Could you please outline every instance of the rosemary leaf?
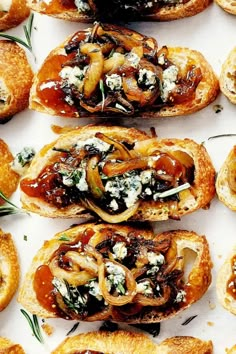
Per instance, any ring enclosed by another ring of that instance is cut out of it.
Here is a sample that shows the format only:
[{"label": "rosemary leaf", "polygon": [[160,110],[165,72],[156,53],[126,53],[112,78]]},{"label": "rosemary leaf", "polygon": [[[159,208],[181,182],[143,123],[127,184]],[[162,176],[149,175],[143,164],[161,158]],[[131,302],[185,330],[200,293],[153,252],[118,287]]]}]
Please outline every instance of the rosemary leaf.
[{"label": "rosemary leaf", "polygon": [[58,240],[61,241],[70,241],[70,238],[65,234],[63,234],[63,236],[62,234]]},{"label": "rosemary leaf", "polygon": [[38,322],[37,316],[35,315],[33,315],[33,321],[30,316],[25,310],[21,309],[20,310],[22,314],[23,314],[27,321],[33,333],[37,340],[41,343],[43,343],[43,339],[42,336]]},{"label": "rosemary leaf", "polygon": [[168,197],[172,195],[176,194],[186,189],[190,188],[190,184],[188,183],[184,183],[184,184],[179,186],[175,188],[173,188],[164,192],[158,193],[155,194],[155,197],[159,198],[163,198]]},{"label": "rosemary leaf", "polygon": [[231,137],[236,136],[236,134],[232,134],[234,133],[230,134],[222,134],[209,137],[207,140],[212,140],[218,138],[227,137]]},{"label": "rosemary leaf", "polygon": [[24,213],[24,211],[21,211],[21,210],[10,207],[4,206],[0,206],[0,216],[4,216],[17,214],[20,213]]},{"label": "rosemary leaf", "polygon": [[184,327],[184,325],[188,325],[193,319],[197,317],[197,315],[193,315],[195,316],[192,316],[185,320],[182,324]]},{"label": "rosemary leaf", "polygon": [[17,37],[13,36],[3,33],[0,32],[0,37],[1,37],[5,38],[14,42],[16,42],[27,48],[28,50],[32,51],[32,48],[25,42],[21,39]]},{"label": "rosemary leaf", "polygon": [[102,96],[102,111],[104,110],[105,98],[104,88],[104,84],[102,79],[101,78],[99,82],[99,86]]},{"label": "rosemary leaf", "polygon": [[78,327],[80,323],[81,322],[76,322],[78,323],[75,323],[73,327],[70,329],[66,335],[67,336],[68,336],[73,333],[75,332]]},{"label": "rosemary leaf", "polygon": [[20,210],[20,208],[11,202],[5,195],[1,190],[0,192],[0,198],[2,199],[9,204],[15,208]]}]

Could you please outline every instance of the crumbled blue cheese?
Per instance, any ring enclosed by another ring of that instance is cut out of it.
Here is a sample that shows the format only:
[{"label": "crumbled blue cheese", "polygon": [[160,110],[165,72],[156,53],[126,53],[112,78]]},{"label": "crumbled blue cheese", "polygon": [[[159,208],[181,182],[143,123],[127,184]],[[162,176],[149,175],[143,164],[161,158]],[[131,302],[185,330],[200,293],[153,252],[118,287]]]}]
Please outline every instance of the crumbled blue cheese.
[{"label": "crumbled blue cheese", "polygon": [[127,250],[125,242],[117,242],[113,247],[113,253],[114,251],[113,255],[115,259],[124,259],[127,255]]},{"label": "crumbled blue cheese", "polygon": [[10,10],[12,4],[12,0],[1,0],[0,7],[0,11],[7,12]]},{"label": "crumbled blue cheese", "polygon": [[88,191],[88,185],[86,179],[86,170],[84,169],[79,170],[81,171],[81,175],[78,183],[76,183],[76,187],[81,191]]},{"label": "crumbled blue cheese", "polygon": [[178,68],[174,65],[172,65],[163,71],[163,74],[162,89],[161,98],[164,103],[165,102],[168,100],[169,95],[174,88],[176,87],[176,83],[178,75]]},{"label": "crumbled blue cheese", "polygon": [[127,59],[132,67],[137,68],[139,64],[140,60],[139,56],[135,53],[129,52],[131,53],[127,54]]},{"label": "crumbled blue cheese", "polygon": [[105,185],[105,191],[110,194],[111,198],[123,199],[127,207],[128,208],[135,204],[135,203],[138,199],[142,191],[142,186],[140,176],[135,174],[124,174],[123,176],[117,177],[112,180],[107,181]]},{"label": "crumbled blue cheese", "polygon": [[118,210],[119,206],[116,200],[114,199],[112,199],[110,203],[110,208],[114,211]]},{"label": "crumbled blue cheese", "polygon": [[69,296],[67,287],[64,281],[62,281],[56,277],[54,277],[52,281],[52,283],[54,286],[59,292],[63,297],[69,300],[70,298]]},{"label": "crumbled blue cheese", "polygon": [[159,268],[158,266],[153,266],[152,268],[147,271],[147,275],[155,275],[157,272],[158,274]]},{"label": "crumbled blue cheese", "polygon": [[77,66],[72,67],[68,66],[66,66],[60,71],[59,75],[62,79],[66,81],[69,85],[73,85],[77,87],[79,91],[81,91],[83,84],[83,80],[85,76],[85,73],[88,67],[89,66],[84,67],[84,69],[82,70]]},{"label": "crumbled blue cheese", "polygon": [[144,280],[146,281],[139,282],[136,287],[137,294],[138,293],[139,293],[143,294],[147,296],[147,295],[151,295],[153,294],[153,290],[149,281],[148,280]]},{"label": "crumbled blue cheese", "polygon": [[185,294],[186,296],[186,292],[183,290],[179,290],[176,296],[175,302],[177,303],[181,302],[185,302],[186,301]]},{"label": "crumbled blue cheese", "polygon": [[147,254],[148,260],[150,265],[155,265],[153,266],[160,265],[164,264],[165,260],[164,256],[161,253],[157,254],[154,252],[148,252]]},{"label": "crumbled blue cheese", "polygon": [[90,9],[90,7],[87,1],[83,0],[75,0],[75,4],[79,12],[88,12]]},{"label": "crumbled blue cheese", "polygon": [[75,146],[77,150],[84,148],[88,151],[91,147],[94,148],[100,152],[104,152],[103,153],[107,152],[111,149],[111,145],[98,138],[94,137],[92,138],[90,138],[84,141],[78,141]]},{"label": "crumbled blue cheese", "polygon": [[140,173],[141,183],[144,184],[150,184],[152,179],[152,174],[153,176],[152,170],[145,170]]},{"label": "crumbled blue cheese", "polygon": [[106,75],[106,79],[105,82],[108,88],[109,86],[110,90],[115,91],[121,90],[122,86],[122,79],[120,75],[116,74],[111,74],[113,75]]},{"label": "crumbled blue cheese", "polygon": [[86,171],[84,168],[80,167],[76,169],[71,171],[64,170],[58,171],[61,175],[62,173],[62,183],[66,186],[70,187],[75,186],[81,191],[88,191],[88,185],[86,179]]},{"label": "crumbled blue cheese", "polygon": [[11,165],[11,169],[13,170],[20,175],[23,175],[28,167],[32,160],[35,155],[35,150],[31,147],[24,147],[15,157]]},{"label": "crumbled blue cheese", "polygon": [[148,70],[144,68],[139,70],[138,83],[140,84],[144,84],[146,86],[153,86],[153,89],[157,81],[157,78],[155,73],[150,70]]},{"label": "crumbled blue cheese", "polygon": [[89,293],[93,296],[97,298],[97,300],[101,301],[102,299],[103,301],[103,298],[99,285],[97,281],[91,280],[93,281],[90,281],[88,285],[89,289]]},{"label": "crumbled blue cheese", "polygon": [[[124,286],[125,282],[125,272],[122,267],[119,266],[111,262],[107,262],[106,265],[106,269],[108,274],[109,274],[106,278],[106,283],[108,284],[107,288],[110,289],[112,284],[115,287],[118,293],[124,294],[125,292]],[[110,282],[110,286],[109,284]]]}]

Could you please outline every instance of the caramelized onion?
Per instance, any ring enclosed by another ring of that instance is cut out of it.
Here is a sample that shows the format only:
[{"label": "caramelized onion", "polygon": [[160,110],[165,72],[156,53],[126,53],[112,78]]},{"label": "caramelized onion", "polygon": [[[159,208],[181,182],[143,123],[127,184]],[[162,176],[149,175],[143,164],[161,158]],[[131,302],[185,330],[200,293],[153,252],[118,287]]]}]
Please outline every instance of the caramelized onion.
[{"label": "caramelized onion", "polygon": [[163,295],[159,297],[148,297],[144,295],[140,294],[136,294],[135,299],[134,297],[133,302],[141,304],[143,306],[160,306],[165,304],[169,299],[171,291],[170,287],[166,285],[164,285],[163,288]]},{"label": "caramelized onion", "polygon": [[[99,266],[99,286],[106,302],[111,305],[118,306],[122,306],[131,302],[132,302],[133,299],[136,293],[136,282],[130,270],[126,267],[119,263],[115,261],[109,260],[104,260],[104,263]],[[125,281],[126,289],[125,295],[121,295],[115,296],[110,294],[107,289],[106,280],[106,263],[113,263],[113,264],[122,268],[125,273]]]},{"label": "caramelized onion", "polygon": [[125,221],[126,221],[132,217],[137,211],[140,203],[140,201],[138,201],[133,205],[120,214],[115,214],[113,215],[106,212],[96,205],[92,200],[88,199],[83,200],[81,199],[80,201],[83,206],[86,206],[84,207],[93,211],[105,221],[111,223],[119,223]]},{"label": "caramelized onion", "polygon": [[145,169],[148,167],[148,163],[150,159],[149,157],[140,157],[142,158],[137,158],[128,160],[121,162],[115,162],[107,161],[104,166],[103,169],[103,173],[109,177],[117,176],[118,175],[122,175],[127,172],[137,169]]},{"label": "caramelized onion", "polygon": [[102,133],[98,132],[95,135],[96,138],[98,138],[107,143],[114,146],[114,148],[120,152],[120,155],[122,158],[124,160],[132,158],[132,153],[121,143],[109,137]]},{"label": "caramelized onion", "polygon": [[99,156],[95,155],[97,156],[92,156],[88,161],[86,167],[86,179],[90,189],[91,193],[94,198],[102,198],[103,195],[105,191],[98,168]]}]

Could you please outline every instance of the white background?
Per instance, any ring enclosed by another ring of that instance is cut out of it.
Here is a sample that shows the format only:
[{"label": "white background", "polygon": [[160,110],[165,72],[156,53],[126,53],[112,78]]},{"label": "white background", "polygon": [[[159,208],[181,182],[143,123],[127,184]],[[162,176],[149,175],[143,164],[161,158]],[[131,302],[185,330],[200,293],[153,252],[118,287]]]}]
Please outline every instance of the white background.
[{"label": "white background", "polygon": [[[210,245],[212,259],[214,264],[212,285],[200,301],[174,319],[165,321],[161,325],[160,335],[154,340],[158,342],[168,337],[176,335],[190,335],[212,340],[214,344],[214,353],[221,354],[225,352],[225,348],[236,344],[236,318],[221,307],[216,298],[215,280],[218,269],[233,246],[236,242],[236,215],[215,198],[212,202],[209,210],[205,211],[201,210],[185,217],[180,221],[159,222],[154,225],[157,232],[172,229],[188,229],[206,235]],[[188,47],[201,51],[212,65],[215,71],[219,75],[221,66],[229,52],[236,44],[235,35],[236,17],[226,13],[215,4],[213,4],[202,13],[193,17],[167,23],[133,23],[130,27],[144,33],[155,37],[160,45],[179,46]],[[229,151],[236,142],[236,137],[215,139],[208,141],[208,137],[226,133],[236,133],[236,107],[229,103],[221,94],[213,104],[199,112],[185,117],[146,120],[127,118],[119,120],[119,124],[137,127],[147,130],[151,127],[155,127],[159,137],[165,137],[192,138],[200,143],[204,141],[217,171],[222,164]],[[82,125],[92,122],[88,119],[69,119],[53,117],[27,110],[17,115],[7,124],[0,126],[0,137],[8,143],[13,153],[17,153],[25,146],[33,146],[37,151],[45,144],[57,137],[51,130],[51,124],[63,125]],[[36,215],[26,216],[1,217],[0,226],[5,231],[12,233],[18,250],[21,266],[22,278],[31,263],[32,258],[42,244],[44,239],[48,239],[56,233],[70,226],[75,220],[63,220],[42,218]],[[17,302],[15,297],[9,306],[0,315],[0,336],[5,336],[17,343],[21,343],[27,354],[47,354],[60,343],[74,323],[59,319],[45,321],[54,326],[54,334],[50,337],[45,336],[45,345],[40,344],[32,335],[29,327],[25,319],[20,312],[21,307]],[[34,50],[37,60],[36,64],[31,62],[36,70],[50,51],[68,36],[79,29],[89,27],[85,24],[70,23],[36,14],[32,36]],[[88,331],[98,328],[99,323],[81,324],[75,333]],[[23,36],[22,25],[15,29],[7,32]],[[186,326],[180,325],[188,318],[193,315],[198,315],[193,321]],[[222,112],[216,114],[213,108],[214,104],[221,104],[223,108]],[[13,200],[19,205],[19,191],[14,196]],[[24,241],[24,235],[28,235],[28,241]],[[32,55],[28,57],[32,62]]]}]

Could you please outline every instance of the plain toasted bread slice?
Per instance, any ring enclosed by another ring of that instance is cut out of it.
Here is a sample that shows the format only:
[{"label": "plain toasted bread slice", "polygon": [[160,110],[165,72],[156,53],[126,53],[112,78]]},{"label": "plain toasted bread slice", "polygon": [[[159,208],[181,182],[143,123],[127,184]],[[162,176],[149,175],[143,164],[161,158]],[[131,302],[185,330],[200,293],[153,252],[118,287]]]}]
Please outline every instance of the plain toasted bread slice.
[{"label": "plain toasted bread slice", "polygon": [[0,40],[0,123],[4,122],[18,112],[23,110],[28,107],[29,101],[29,94],[32,82],[33,74],[29,64],[25,53],[23,49],[19,47],[16,43],[10,41],[4,40]]},{"label": "plain toasted bread slice", "polygon": [[6,338],[0,337],[0,354],[25,354],[24,350],[23,349],[19,344],[15,344],[10,341],[10,340]]},{"label": "plain toasted bread slice", "polygon": [[[232,49],[224,63],[223,63],[220,76],[220,88],[224,95],[234,104],[236,104],[236,48]],[[236,13],[236,2],[235,4],[235,15]]]}]

